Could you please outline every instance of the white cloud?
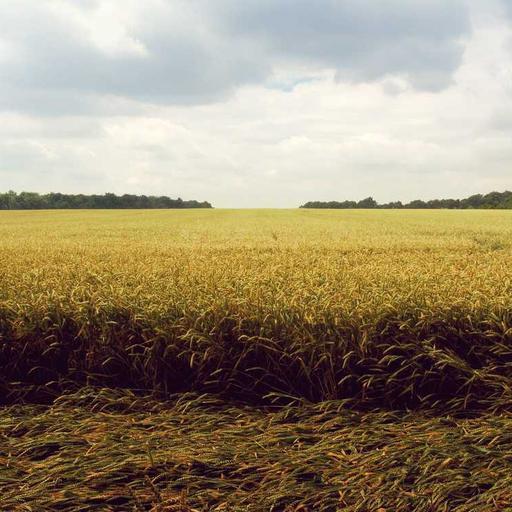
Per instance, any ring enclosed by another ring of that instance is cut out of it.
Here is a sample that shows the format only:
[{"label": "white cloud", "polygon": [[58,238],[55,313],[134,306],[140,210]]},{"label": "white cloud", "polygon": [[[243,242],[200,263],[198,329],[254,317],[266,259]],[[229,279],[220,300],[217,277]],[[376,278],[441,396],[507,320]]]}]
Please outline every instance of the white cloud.
[{"label": "white cloud", "polygon": [[380,201],[467,195],[512,187],[511,158],[512,113],[511,20],[504,16],[504,2],[449,2],[387,2],[387,9],[371,9],[373,2],[298,1],[294,19],[284,16],[290,0],[247,2],[184,0],[115,1],[83,0],[79,2],[21,0],[12,7],[0,6],[0,26],[0,189],[96,193],[105,191],[169,195],[210,201],[217,206],[296,206],[308,200],[357,199],[371,195]]}]

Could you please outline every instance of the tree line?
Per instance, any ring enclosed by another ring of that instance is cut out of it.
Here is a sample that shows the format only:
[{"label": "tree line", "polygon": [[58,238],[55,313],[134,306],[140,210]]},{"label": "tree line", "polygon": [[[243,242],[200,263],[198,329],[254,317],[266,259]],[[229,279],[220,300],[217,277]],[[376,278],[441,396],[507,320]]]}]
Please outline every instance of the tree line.
[{"label": "tree line", "polygon": [[0,210],[23,210],[46,209],[158,209],[191,208],[212,208],[211,204],[205,201],[201,202],[193,200],[172,199],[166,196],[151,196],[126,194],[119,196],[112,193],[108,193],[101,195],[68,194],[56,193],[40,194],[32,192],[24,192],[18,193],[11,191],[5,193],[0,193]]},{"label": "tree line", "polygon": [[380,204],[371,197],[366,198],[357,202],[348,200],[340,202],[336,201],[323,202],[319,201],[312,201],[300,206],[300,208],[333,209],[355,209],[359,208],[370,209],[512,209],[512,191],[506,191],[504,192],[492,192],[484,195],[480,194],[473,195],[464,199],[436,199],[427,201],[419,200],[414,200],[405,204],[399,201]]}]

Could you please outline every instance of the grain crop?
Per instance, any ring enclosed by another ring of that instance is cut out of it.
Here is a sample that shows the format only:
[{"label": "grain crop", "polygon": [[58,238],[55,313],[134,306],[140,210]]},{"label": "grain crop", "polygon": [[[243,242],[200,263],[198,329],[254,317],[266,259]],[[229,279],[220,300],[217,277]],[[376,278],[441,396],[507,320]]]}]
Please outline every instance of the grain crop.
[{"label": "grain crop", "polygon": [[184,395],[164,402],[122,391],[83,389],[77,393],[61,397],[48,409],[41,406],[13,406],[0,418],[0,438],[8,439],[0,447],[0,461],[5,465],[0,475],[0,485],[3,489],[3,510],[16,511],[106,510],[201,511],[387,511],[500,512],[509,510],[512,499],[512,417],[485,415],[477,419],[458,419],[417,414],[376,411],[362,414],[341,410],[333,402],[297,407],[291,406],[272,411],[228,403],[211,396]]},{"label": "grain crop", "polygon": [[[90,211],[0,212],[0,460],[0,491],[7,510],[188,510],[500,511],[512,506],[510,491],[512,378],[512,211],[386,211],[250,210],[160,211]],[[54,495],[44,491],[50,481]]]}]

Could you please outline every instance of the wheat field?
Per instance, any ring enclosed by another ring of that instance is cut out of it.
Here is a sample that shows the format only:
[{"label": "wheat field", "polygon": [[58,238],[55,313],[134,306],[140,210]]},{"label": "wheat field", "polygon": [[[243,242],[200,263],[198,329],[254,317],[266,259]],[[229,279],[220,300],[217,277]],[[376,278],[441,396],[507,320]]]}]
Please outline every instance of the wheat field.
[{"label": "wheat field", "polygon": [[4,494],[0,510],[123,510],[452,511],[512,511],[512,417],[512,211],[218,210],[119,211],[0,212],[0,494]]}]

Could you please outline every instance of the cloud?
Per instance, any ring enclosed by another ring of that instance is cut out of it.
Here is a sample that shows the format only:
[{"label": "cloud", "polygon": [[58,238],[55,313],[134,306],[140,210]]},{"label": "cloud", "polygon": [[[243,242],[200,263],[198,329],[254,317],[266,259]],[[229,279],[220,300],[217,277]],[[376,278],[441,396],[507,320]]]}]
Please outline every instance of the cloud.
[{"label": "cloud", "polygon": [[503,0],[385,0],[214,0],[21,0],[0,3],[0,189],[97,193],[105,192],[159,194],[209,200],[219,207],[294,207],[308,200],[359,199],[371,195],[382,201],[467,195],[512,187],[510,137],[512,131],[511,56],[512,18],[505,16]]},{"label": "cloud", "polygon": [[23,110],[41,113],[53,111],[57,114],[72,112],[81,113],[105,109],[100,97],[114,97],[142,102],[166,104],[200,104],[221,100],[241,86],[267,83],[281,69],[298,66],[306,77],[309,70],[334,69],[339,80],[363,82],[399,75],[417,89],[440,90],[448,85],[461,60],[463,48],[461,42],[470,32],[467,8],[462,1],[427,0],[376,2],[364,0],[246,0],[242,2],[233,0],[147,0],[143,3],[132,0],[86,0],[71,3],[60,0],[21,0],[0,6],[0,109]]},{"label": "cloud", "polygon": [[[81,112],[93,110],[98,96],[111,96],[151,102],[188,104],[212,101],[230,92],[235,87],[246,82],[262,80],[264,73],[261,65],[245,56],[237,47],[198,26],[195,13],[168,8],[156,1],[154,11],[146,5],[148,13],[143,21],[121,27],[104,20],[108,12],[91,11],[93,4],[86,8],[68,7],[56,8],[56,3],[23,1],[13,7],[0,7],[5,12],[0,23],[4,45],[12,50],[4,59],[0,84],[0,108],[11,108],[38,112],[48,110],[48,105],[57,112]],[[125,7],[117,3],[117,9]]]},{"label": "cloud", "polygon": [[248,0],[241,2],[234,0],[222,0],[211,8],[217,15],[218,22],[235,37],[246,38],[252,37],[265,43],[273,59],[292,60],[318,67],[326,66],[336,70],[339,78],[365,82],[396,74],[407,77],[418,89],[437,90],[444,88],[450,83],[452,74],[460,64],[463,51],[462,41],[470,32],[467,3],[460,1],[429,0],[376,2],[372,0],[343,1],[333,0],[318,0],[314,2],[307,0]]},{"label": "cloud", "polygon": [[512,1],[510,0],[502,0],[503,2],[504,7],[507,12],[512,16]]}]

